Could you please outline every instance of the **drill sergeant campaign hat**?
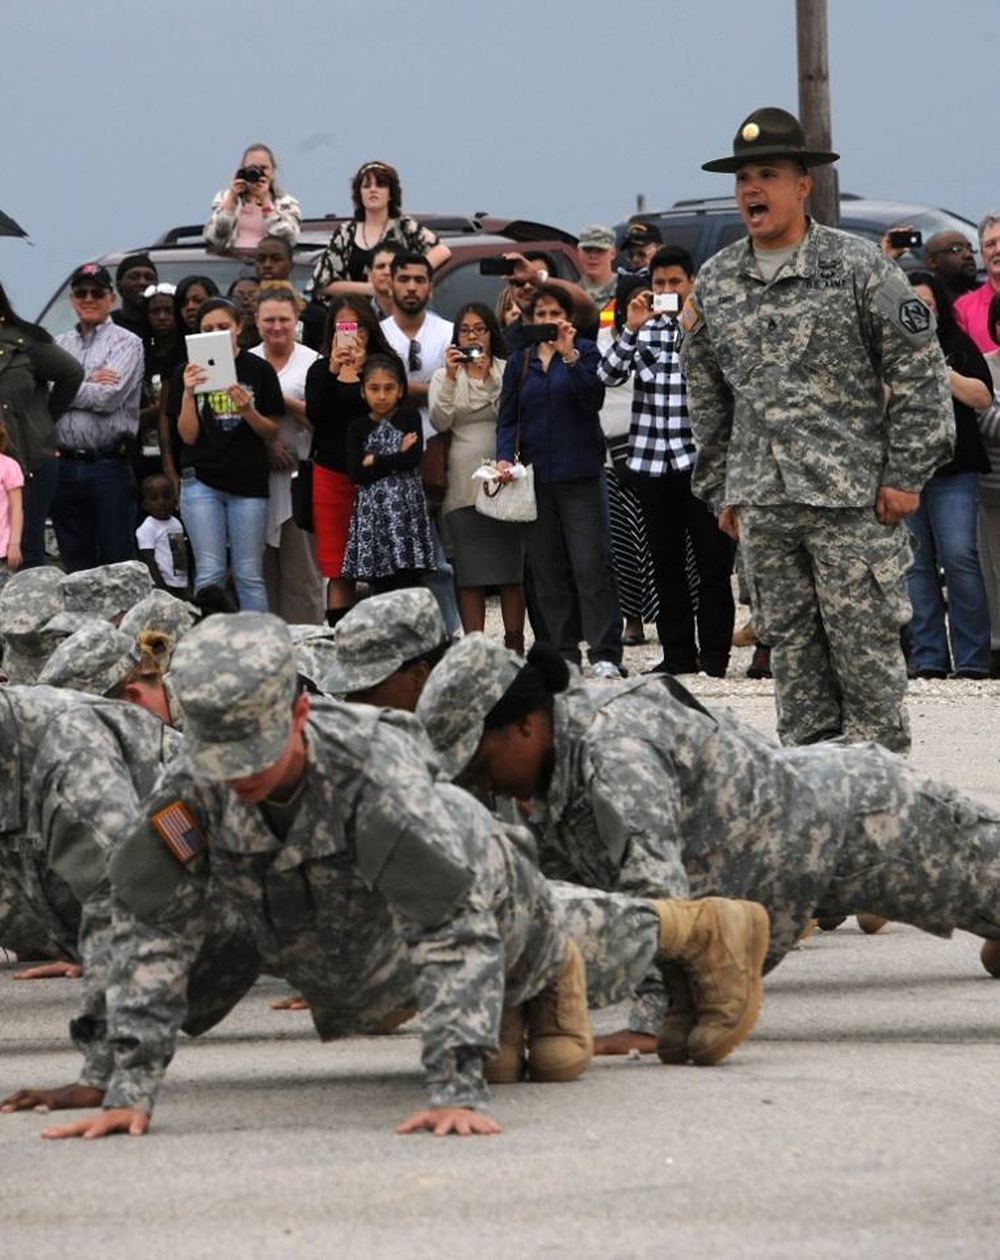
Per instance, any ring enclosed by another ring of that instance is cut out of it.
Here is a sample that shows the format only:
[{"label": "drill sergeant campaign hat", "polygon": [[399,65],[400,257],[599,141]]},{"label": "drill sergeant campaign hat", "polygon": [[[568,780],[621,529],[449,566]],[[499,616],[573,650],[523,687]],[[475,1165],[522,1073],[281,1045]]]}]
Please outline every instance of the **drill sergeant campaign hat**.
[{"label": "drill sergeant campaign hat", "polygon": [[446,775],[453,780],[469,765],[482,737],[484,719],[512,684],[525,662],[513,652],[478,631],[465,636],[450,648],[447,654],[431,673],[417,704],[416,713],[425,726]]},{"label": "drill sergeant campaign hat", "polygon": [[139,561],[126,561],[73,572],[62,577],[62,588],[65,608],[70,611],[97,613],[108,621],[118,616],[149,595],[153,587],[152,578],[146,565]]},{"label": "drill sergeant campaign hat", "polygon": [[702,167],[704,171],[734,173],[743,165],[765,161],[770,158],[788,158],[799,162],[806,167],[823,165],[838,161],[840,154],[811,149],[807,146],[804,130],[796,117],[782,108],[764,107],[754,111],[744,119],[734,138],[732,156],[720,158],[704,163]]},{"label": "drill sergeant campaign hat", "polygon": [[141,651],[135,640],[105,620],[93,620],[83,625],[59,644],[36,679],[39,684],[71,689],[106,697],[114,692],[141,660]]},{"label": "drill sergeant campaign hat", "polygon": [[290,733],[293,703],[299,689],[292,637],[285,622],[269,613],[241,612],[213,615],[193,628],[176,647],[169,675],[184,715],[183,755],[196,778],[213,781],[245,778],[276,763]]},{"label": "drill sergeant campaign hat", "polygon": [[334,695],[344,695],[364,690],[383,682],[409,661],[432,652],[443,645],[447,636],[437,601],[425,587],[412,587],[368,597],[350,610],[336,626],[334,633],[335,663],[323,681],[323,689]]}]

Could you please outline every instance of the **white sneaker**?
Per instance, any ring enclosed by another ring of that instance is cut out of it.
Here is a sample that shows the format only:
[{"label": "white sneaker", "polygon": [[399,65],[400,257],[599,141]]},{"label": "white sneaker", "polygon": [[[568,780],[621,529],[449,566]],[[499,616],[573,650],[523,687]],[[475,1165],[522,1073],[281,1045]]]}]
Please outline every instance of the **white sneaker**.
[{"label": "white sneaker", "polygon": [[620,680],[621,673],[617,665],[610,661],[606,660],[599,660],[590,665],[589,676],[594,679],[611,680]]}]

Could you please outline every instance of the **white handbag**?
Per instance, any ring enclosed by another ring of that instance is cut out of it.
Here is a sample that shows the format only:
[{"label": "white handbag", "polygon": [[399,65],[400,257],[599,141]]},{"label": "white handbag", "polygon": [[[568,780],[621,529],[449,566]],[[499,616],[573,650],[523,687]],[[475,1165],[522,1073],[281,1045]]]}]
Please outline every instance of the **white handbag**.
[{"label": "white handbag", "polygon": [[489,473],[495,470],[495,465],[488,463],[480,467],[473,475],[480,480],[474,507],[480,514],[501,521],[519,523],[531,522],[537,520],[537,506],[534,487],[534,475],[532,466],[523,464],[518,460],[511,469],[511,481],[502,481],[496,476],[490,477]]}]

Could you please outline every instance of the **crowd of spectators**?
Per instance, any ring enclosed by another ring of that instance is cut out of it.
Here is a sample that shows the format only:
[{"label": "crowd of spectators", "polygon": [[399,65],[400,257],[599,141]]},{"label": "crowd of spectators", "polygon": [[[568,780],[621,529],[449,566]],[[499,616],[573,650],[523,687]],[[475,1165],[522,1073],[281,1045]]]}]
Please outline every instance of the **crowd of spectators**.
[{"label": "crowd of spectators", "polygon": [[[493,310],[470,302],[452,323],[434,312],[434,271],[450,254],[434,232],[404,213],[400,174],[384,161],[365,162],[349,181],[354,215],[338,226],[314,267],[308,295],[296,293],[291,277],[301,216],[298,201],[278,186],[276,158],[266,145],[253,143],[212,203],[204,237],[214,249],[243,256],[248,267],[223,297],[208,275],[163,284],[148,253],[129,254],[112,275],[94,262],[77,267],[70,284],[76,327],[56,340],[16,315],[0,288],[0,533],[3,573],[46,563],[45,526],[51,518],[61,563],[69,572],[143,556],[158,586],[247,610],[271,609],[292,623],[335,625],[359,598],[359,581],[379,590],[403,582],[428,586],[438,602],[449,637],[485,628],[487,594],[498,593],[506,644],[523,654],[526,628],[599,678],[624,675],[623,648],[643,643],[654,622],[663,656],[656,670],[723,676],[729,667],[735,612],[732,577],[737,548],[690,486],[697,453],[688,416],[679,315],[695,281],[692,259],[648,224],[634,223],[621,245],[603,224],[580,229],[578,284],[562,280],[541,254],[509,254],[513,268]],[[986,215],[978,229],[986,279],[978,284],[972,243],[953,230],[927,239],[913,290],[936,314],[940,343],[949,364],[958,438],[954,458],[934,474],[909,525],[917,549],[907,583],[914,612],[907,636],[912,677],[988,676],[1000,654],[1000,215]],[[394,575],[368,573],[345,559],[361,486],[368,506],[405,472],[423,485],[429,549]],[[518,459],[533,467],[537,520],[524,524],[499,521],[477,512],[475,469],[493,460],[501,483]],[[226,391],[203,392],[204,369],[187,361],[187,334],[226,331],[232,340],[236,381]],[[392,407],[375,409],[366,382],[370,358],[402,383]],[[307,492],[306,522],[293,509],[293,490]]]}]

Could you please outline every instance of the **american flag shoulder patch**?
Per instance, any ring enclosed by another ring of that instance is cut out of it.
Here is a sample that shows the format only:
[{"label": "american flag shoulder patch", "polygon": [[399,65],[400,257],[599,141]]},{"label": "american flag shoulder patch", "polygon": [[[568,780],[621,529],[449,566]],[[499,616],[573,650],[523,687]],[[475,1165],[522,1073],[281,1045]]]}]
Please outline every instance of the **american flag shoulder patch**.
[{"label": "american flag shoulder patch", "polygon": [[203,833],[188,806],[179,798],[150,815],[150,822],[174,858],[183,865],[189,865],[207,849],[207,843]]}]

